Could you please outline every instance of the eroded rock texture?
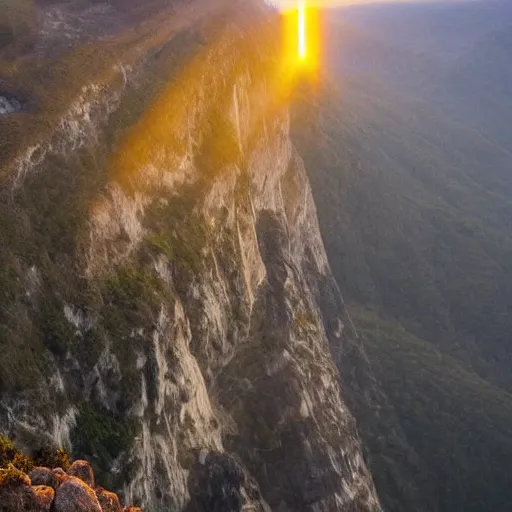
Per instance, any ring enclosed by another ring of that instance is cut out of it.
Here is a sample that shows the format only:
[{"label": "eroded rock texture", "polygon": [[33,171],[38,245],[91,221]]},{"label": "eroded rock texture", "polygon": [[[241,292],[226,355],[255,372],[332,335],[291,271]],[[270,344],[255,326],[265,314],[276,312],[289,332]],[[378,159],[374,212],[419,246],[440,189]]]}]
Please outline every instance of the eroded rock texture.
[{"label": "eroded rock texture", "polygon": [[[11,243],[0,252],[9,285],[2,319],[1,343],[14,347],[22,334],[30,341],[30,350],[19,349],[10,368],[0,367],[3,378],[0,425],[30,447],[41,434],[95,461],[98,481],[108,478],[110,487],[123,490],[123,497],[147,510],[226,511],[380,511],[370,473],[366,469],[353,418],[343,402],[339,374],[331,352],[342,358],[345,340],[343,303],[329,269],[317,223],[315,207],[300,156],[290,140],[286,99],[290,91],[279,59],[278,17],[263,1],[231,2],[185,2],[148,17],[144,32],[124,40],[109,82],[87,85],[50,136],[19,152],[6,168],[7,217],[24,228],[16,233],[1,225]],[[67,496],[82,490],[72,477],[58,486],[54,509],[65,510]],[[32,381],[17,373],[16,358],[23,357]],[[82,496],[98,507],[95,493]]]}]

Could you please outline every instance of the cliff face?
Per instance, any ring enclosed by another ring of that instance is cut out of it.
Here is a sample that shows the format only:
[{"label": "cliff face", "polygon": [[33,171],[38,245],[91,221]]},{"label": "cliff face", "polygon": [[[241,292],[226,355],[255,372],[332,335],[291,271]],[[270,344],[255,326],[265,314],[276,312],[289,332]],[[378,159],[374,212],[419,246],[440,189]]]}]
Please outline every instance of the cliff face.
[{"label": "cliff face", "polygon": [[[354,422],[343,401],[339,375],[330,348],[343,359],[345,311],[327,262],[316,219],[316,212],[303,164],[289,137],[289,118],[279,83],[274,14],[257,2],[240,2],[159,38],[159,16],[146,20],[152,28],[131,47],[98,83],[86,84],[49,133],[15,152],[4,167],[4,195],[1,230],[2,294],[0,345],[7,356],[1,364],[0,426],[20,444],[32,449],[46,438],[94,461],[98,476],[110,479],[104,485],[123,490],[126,500],[150,510],[381,510],[364,461]],[[190,3],[168,15],[175,25],[189,6],[204,7],[202,2]]]}]

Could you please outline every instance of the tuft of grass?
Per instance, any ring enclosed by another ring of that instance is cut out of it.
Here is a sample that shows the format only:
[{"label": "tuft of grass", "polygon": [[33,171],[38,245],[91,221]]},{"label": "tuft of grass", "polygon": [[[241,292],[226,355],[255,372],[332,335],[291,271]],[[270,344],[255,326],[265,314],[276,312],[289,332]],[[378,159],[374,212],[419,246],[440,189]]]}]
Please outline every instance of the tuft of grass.
[{"label": "tuft of grass", "polygon": [[27,476],[24,472],[16,468],[13,464],[9,464],[6,468],[0,469],[0,488],[5,487],[17,487],[21,485],[28,485],[30,481]]},{"label": "tuft of grass", "polygon": [[19,470],[25,473],[27,473],[32,470],[36,465],[40,465],[27,456],[19,452],[14,455],[12,462],[12,465]]}]

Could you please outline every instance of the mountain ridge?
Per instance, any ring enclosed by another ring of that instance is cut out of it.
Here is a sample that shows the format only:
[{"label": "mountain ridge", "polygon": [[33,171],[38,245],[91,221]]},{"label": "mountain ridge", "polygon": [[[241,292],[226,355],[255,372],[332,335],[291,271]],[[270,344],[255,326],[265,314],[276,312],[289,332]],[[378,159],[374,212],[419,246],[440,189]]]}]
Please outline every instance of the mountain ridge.
[{"label": "mountain ridge", "polygon": [[[1,326],[0,345],[6,356],[1,362],[0,428],[28,452],[44,439],[90,460],[98,479],[146,510],[298,511],[381,510],[353,419],[342,398],[339,371],[330,352],[352,344],[354,353],[363,350],[344,328],[346,311],[326,258],[304,165],[289,137],[290,117],[279,74],[279,19],[275,11],[258,1],[212,4],[202,0],[189,4],[201,8],[187,25],[178,2],[138,14],[144,21],[108,39],[66,46],[44,74],[49,80],[37,94],[37,110],[0,117],[0,131],[17,124],[21,129],[1,150],[4,157],[0,231]],[[26,71],[38,75],[48,62],[32,53],[27,59],[44,60],[41,68],[9,68],[10,92],[21,97],[16,84],[26,83]],[[90,85],[74,87],[94,57],[101,71],[89,74]],[[29,138],[18,137],[30,121],[35,121]],[[65,94],[54,96],[57,84],[66,84]],[[44,113],[47,106],[56,108],[46,120]]]}]

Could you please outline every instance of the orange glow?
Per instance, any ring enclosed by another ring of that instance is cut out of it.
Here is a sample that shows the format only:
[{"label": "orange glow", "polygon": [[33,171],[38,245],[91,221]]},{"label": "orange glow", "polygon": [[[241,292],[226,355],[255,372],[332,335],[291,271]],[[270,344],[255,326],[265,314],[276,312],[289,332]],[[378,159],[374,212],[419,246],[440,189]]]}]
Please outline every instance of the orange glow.
[{"label": "orange glow", "polygon": [[307,73],[310,77],[316,75],[319,66],[320,44],[319,16],[318,9],[306,4],[306,0],[297,0],[297,8],[283,12],[284,30],[284,50],[285,66],[288,74],[298,75]]},{"label": "orange glow", "polygon": [[300,59],[305,59],[307,54],[307,40],[306,13],[305,0],[298,0],[299,5],[298,6],[298,53]]}]

